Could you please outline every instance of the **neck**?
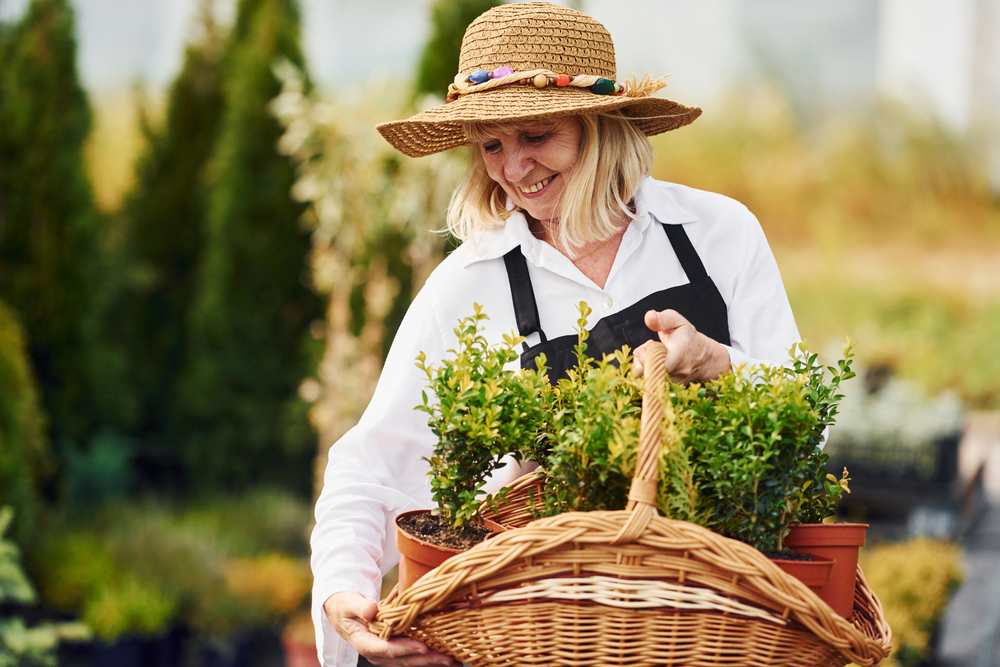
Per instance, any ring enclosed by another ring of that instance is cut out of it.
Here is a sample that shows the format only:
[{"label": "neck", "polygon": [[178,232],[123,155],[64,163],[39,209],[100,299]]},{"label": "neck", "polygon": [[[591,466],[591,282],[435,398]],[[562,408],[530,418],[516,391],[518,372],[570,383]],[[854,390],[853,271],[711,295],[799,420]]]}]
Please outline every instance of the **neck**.
[{"label": "neck", "polygon": [[572,249],[565,247],[556,240],[555,225],[552,221],[539,221],[528,217],[529,228],[535,237],[542,241],[546,242],[572,261],[575,266],[588,278],[603,290],[612,267],[622,238],[627,227],[626,221],[622,220],[616,231],[606,239],[589,242],[578,248]]}]

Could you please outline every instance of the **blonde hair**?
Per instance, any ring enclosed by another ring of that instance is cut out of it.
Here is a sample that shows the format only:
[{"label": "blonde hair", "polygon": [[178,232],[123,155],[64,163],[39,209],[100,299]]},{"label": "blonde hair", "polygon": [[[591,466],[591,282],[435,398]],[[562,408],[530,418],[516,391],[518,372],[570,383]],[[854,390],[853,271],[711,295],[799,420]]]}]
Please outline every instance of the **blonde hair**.
[{"label": "blonde hair", "polygon": [[[556,242],[562,247],[576,249],[589,242],[606,240],[621,228],[622,214],[631,219],[635,217],[632,200],[642,181],[651,171],[653,151],[647,137],[618,112],[578,116],[582,128],[578,160],[566,178],[564,193],[556,208],[558,224],[553,227]],[[447,218],[448,231],[463,241],[480,232],[503,227],[511,213],[506,207],[507,196],[502,187],[489,176],[480,149],[473,145],[470,168],[452,196]],[[467,122],[462,128],[471,143],[487,136],[500,125]],[[538,124],[538,121],[526,121],[501,126],[507,130]]]}]

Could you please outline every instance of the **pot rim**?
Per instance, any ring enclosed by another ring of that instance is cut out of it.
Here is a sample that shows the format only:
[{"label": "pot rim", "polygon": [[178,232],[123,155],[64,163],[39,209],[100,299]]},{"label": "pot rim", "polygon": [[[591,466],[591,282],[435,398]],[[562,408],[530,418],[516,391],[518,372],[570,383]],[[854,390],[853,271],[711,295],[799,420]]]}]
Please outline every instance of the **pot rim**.
[{"label": "pot rim", "polygon": [[[394,518],[393,523],[397,531],[397,535],[404,534],[410,540],[418,544],[446,553],[457,554],[464,553],[466,550],[443,546],[425,540],[408,532],[399,525],[398,520],[401,517],[434,512],[432,509],[419,509],[415,510],[410,510],[400,513]],[[397,550],[399,548],[397,543]]]}]

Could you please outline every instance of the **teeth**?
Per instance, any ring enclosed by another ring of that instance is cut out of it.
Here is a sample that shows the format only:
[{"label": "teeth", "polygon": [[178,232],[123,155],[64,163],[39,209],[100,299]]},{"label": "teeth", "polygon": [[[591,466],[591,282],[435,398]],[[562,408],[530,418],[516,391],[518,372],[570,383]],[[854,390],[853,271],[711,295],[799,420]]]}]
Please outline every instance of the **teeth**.
[{"label": "teeth", "polygon": [[522,192],[527,193],[534,193],[539,191],[545,187],[552,179],[553,177],[551,176],[537,183],[527,187],[522,187]]}]

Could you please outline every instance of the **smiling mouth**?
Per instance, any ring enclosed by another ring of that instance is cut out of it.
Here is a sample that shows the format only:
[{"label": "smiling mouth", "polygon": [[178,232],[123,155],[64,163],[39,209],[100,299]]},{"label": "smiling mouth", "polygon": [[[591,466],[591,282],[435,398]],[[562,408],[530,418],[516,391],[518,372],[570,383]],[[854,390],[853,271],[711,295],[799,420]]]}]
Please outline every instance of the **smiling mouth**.
[{"label": "smiling mouth", "polygon": [[521,187],[520,189],[524,194],[528,194],[537,193],[550,183],[555,177],[555,174],[542,180],[534,184],[527,187]]}]

